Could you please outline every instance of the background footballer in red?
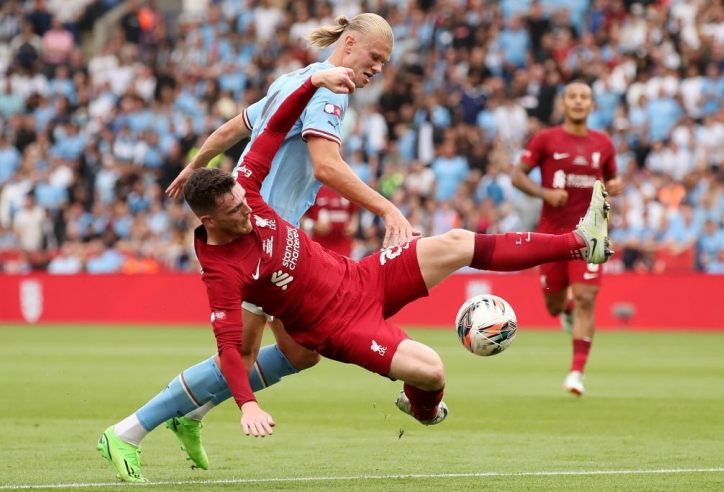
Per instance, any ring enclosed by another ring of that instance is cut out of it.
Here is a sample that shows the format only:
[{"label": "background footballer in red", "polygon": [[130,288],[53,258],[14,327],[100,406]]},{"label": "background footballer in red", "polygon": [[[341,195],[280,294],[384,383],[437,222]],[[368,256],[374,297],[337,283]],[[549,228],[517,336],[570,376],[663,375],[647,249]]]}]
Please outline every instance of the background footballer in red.
[{"label": "background footballer in red", "polygon": [[[616,195],[622,193],[623,185],[617,174],[614,146],[607,135],[587,128],[587,119],[594,106],[591,88],[583,82],[573,81],[565,87],[561,101],[565,122],[560,126],[542,130],[531,139],[512,176],[514,185],[529,195],[539,197],[544,201],[537,232],[558,233],[571,229],[585,213],[595,181],[602,179],[609,194]],[[600,288],[602,272],[599,266],[581,262],[561,261],[540,266],[540,278],[547,309],[552,316],[560,315],[565,328],[573,333],[573,360],[569,374],[564,383],[564,389],[578,396],[583,393],[583,374],[595,329],[594,318],[595,299]],[[540,167],[541,185],[536,184],[528,174],[536,167]],[[573,298],[569,298],[569,286]]]},{"label": "background footballer in red", "polygon": [[314,241],[326,248],[347,257],[351,256],[354,235],[357,231],[359,224],[356,205],[355,205],[332,190],[323,186],[319,191],[313,205],[308,211],[302,222],[304,229]]}]

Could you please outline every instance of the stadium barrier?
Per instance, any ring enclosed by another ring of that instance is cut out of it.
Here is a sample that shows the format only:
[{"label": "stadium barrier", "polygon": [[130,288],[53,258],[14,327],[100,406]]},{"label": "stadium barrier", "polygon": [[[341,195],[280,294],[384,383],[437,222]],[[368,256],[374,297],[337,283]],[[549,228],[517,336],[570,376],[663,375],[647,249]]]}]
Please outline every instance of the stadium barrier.
[{"label": "stadium barrier", "polygon": [[[96,275],[82,274],[67,276],[35,275],[0,275],[0,323],[162,324],[199,325],[209,321],[209,313],[204,286],[196,274],[125,275]],[[724,330],[720,307],[724,290],[724,277],[691,273],[653,275],[623,274],[605,276],[598,301],[597,325],[603,329],[677,329]],[[430,297],[419,300],[400,311],[392,320],[403,326],[428,327],[452,326],[458,308],[465,299],[475,294],[494,293],[508,300],[515,309],[521,328],[558,328],[558,321],[546,313],[537,276],[528,272],[520,274],[457,274],[432,291]]]}]

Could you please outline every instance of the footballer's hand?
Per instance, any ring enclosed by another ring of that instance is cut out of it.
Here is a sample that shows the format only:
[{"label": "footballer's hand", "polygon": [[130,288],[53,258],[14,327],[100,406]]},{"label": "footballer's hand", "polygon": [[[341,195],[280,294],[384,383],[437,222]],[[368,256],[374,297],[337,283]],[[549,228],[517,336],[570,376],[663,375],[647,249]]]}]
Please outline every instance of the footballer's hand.
[{"label": "footballer's hand", "polygon": [[255,437],[265,437],[267,434],[272,436],[275,423],[272,417],[267,413],[255,401],[251,401],[241,405],[242,415],[240,423],[243,431],[247,436],[251,434]]},{"label": "footballer's hand", "polygon": [[182,198],[183,194],[183,188],[185,183],[191,176],[195,170],[194,164],[190,164],[185,167],[174,181],[169,186],[166,191],[167,195],[172,198]]},{"label": "footballer's hand", "polygon": [[567,190],[557,189],[544,188],[542,194],[542,199],[554,207],[562,207],[567,203],[568,195]]},{"label": "footballer's hand", "polygon": [[400,246],[409,242],[416,236],[421,235],[420,231],[414,230],[409,222],[398,209],[394,207],[381,216],[385,224],[385,236],[383,242],[383,248]]},{"label": "footballer's hand", "polygon": [[612,196],[616,196],[622,194],[624,188],[623,183],[620,177],[616,177],[609,180],[605,182],[605,190]]},{"label": "footballer's hand", "polygon": [[315,72],[311,77],[311,83],[316,87],[324,87],[335,93],[350,94],[354,92],[355,88],[355,84],[354,79],[355,75],[353,70],[345,67],[336,67]]}]

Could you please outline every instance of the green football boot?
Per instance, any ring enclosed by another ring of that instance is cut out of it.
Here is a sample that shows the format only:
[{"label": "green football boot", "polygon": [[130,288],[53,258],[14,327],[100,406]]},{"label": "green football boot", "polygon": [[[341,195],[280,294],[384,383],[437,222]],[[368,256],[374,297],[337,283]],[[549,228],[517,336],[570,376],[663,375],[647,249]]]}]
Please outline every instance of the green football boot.
[{"label": "green football boot", "polygon": [[185,417],[175,417],[166,421],[166,427],[175,434],[181,445],[181,449],[187,453],[187,460],[191,460],[194,464],[191,468],[200,468],[207,471],[209,467],[209,460],[201,442],[201,430],[203,427],[203,422]]},{"label": "green football boot", "polygon": [[149,481],[141,474],[140,461],[140,447],[125,442],[118,438],[114,431],[114,426],[110,426],[102,435],[98,441],[97,448],[108,462],[116,473],[116,477],[124,481],[137,483]]}]

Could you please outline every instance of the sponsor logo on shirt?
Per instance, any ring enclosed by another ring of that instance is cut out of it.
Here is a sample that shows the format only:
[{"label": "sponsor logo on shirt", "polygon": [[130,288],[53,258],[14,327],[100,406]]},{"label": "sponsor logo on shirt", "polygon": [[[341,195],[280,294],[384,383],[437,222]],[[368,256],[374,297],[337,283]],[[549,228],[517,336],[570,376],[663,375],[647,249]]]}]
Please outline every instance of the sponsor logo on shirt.
[{"label": "sponsor logo on shirt", "polygon": [[213,323],[217,320],[221,320],[226,319],[226,313],[223,311],[215,311],[211,313],[211,322]]},{"label": "sponsor logo on shirt", "polygon": [[567,174],[561,170],[557,170],[553,176],[552,187],[557,189],[574,188],[583,188],[585,189],[592,188],[597,180],[597,176],[572,174]]},{"label": "sponsor logo on shirt", "polygon": [[571,174],[568,174],[566,178],[566,186],[569,188],[593,188],[597,178],[596,176]]},{"label": "sponsor logo on shirt", "polygon": [[298,232],[294,227],[287,226],[286,244],[282,265],[290,270],[295,270],[299,257],[300,241]]},{"label": "sponsor logo on shirt", "polygon": [[323,107],[324,114],[325,113],[334,115],[341,119],[342,116],[342,110],[340,107],[330,103],[325,103]]},{"label": "sponsor logo on shirt", "polygon": [[282,288],[283,291],[287,290],[288,286],[294,279],[294,277],[287,273],[280,270],[272,274],[271,278],[271,282],[277,286]]}]

